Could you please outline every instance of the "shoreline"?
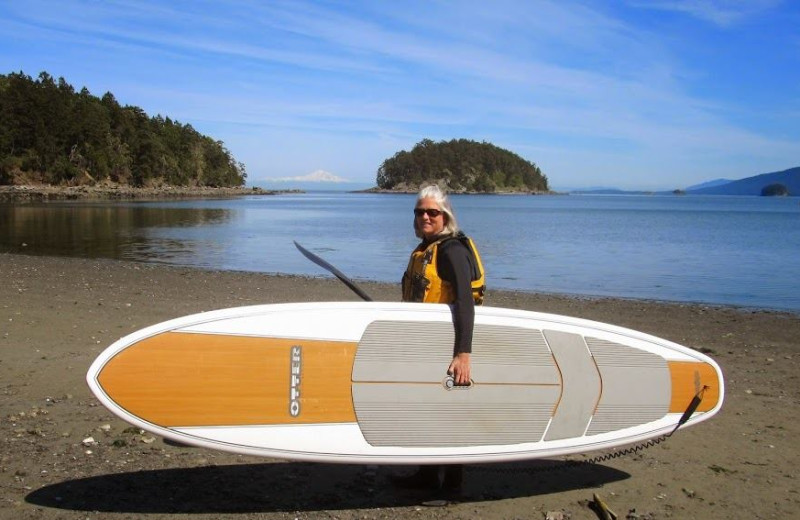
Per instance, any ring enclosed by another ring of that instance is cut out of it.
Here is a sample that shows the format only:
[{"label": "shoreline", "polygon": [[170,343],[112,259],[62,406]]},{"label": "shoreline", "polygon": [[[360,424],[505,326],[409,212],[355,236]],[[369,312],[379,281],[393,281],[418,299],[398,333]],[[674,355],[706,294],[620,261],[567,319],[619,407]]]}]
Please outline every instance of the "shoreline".
[{"label": "shoreline", "polygon": [[[590,294],[561,293],[519,289],[499,289],[490,289],[489,293],[507,298],[513,295],[518,295],[520,299],[529,298],[587,302],[598,301],[613,301],[624,302],[634,305],[647,305],[689,307],[708,310],[729,311],[748,313],[758,313],[781,314],[800,318],[800,309],[773,307],[765,307],[707,302],[669,300]],[[262,272],[187,265],[169,264],[104,257],[87,257],[50,255],[35,253],[29,254],[18,251],[0,252],[0,255],[7,255],[25,257],[46,257],[105,262],[119,262],[176,269],[184,269],[193,271],[236,275],[287,278],[314,281],[335,280],[334,276],[321,268],[319,275],[308,275],[280,272]],[[394,286],[393,282],[369,279],[351,278],[359,286],[374,286],[380,288]],[[354,296],[345,298],[359,300],[343,283],[337,282],[343,288],[343,292],[348,292]]]},{"label": "shoreline", "polygon": [[107,183],[107,184],[72,186],[30,185],[8,185],[0,186],[0,202],[29,202],[75,200],[152,200],[175,199],[208,198],[225,198],[252,195],[277,195],[287,193],[300,193],[300,190],[267,190],[256,187],[197,187],[179,186],[137,187]]},{"label": "shoreline", "polygon": [[[527,190],[517,189],[519,190],[506,189],[495,191],[452,190],[446,187],[442,187],[451,195],[549,195],[566,195],[567,193],[558,192],[550,190],[546,191]],[[422,186],[418,187],[411,187],[403,186],[389,189],[372,186],[374,187],[354,191],[351,193],[386,194],[411,194],[416,195],[420,190]]]},{"label": "shoreline", "polygon": [[[0,407],[0,518],[32,519],[138,518],[168,520],[181,513],[200,519],[270,519],[335,517],[344,520],[411,517],[423,520],[466,518],[543,518],[547,511],[560,511],[574,518],[596,518],[588,505],[595,492],[622,518],[654,519],[694,517],[715,520],[734,518],[792,518],[800,506],[800,487],[796,475],[800,454],[795,440],[800,433],[799,315],[696,305],[494,291],[487,294],[487,305],[574,316],[634,329],[707,353],[719,363],[725,375],[726,395],[722,410],[713,419],[679,432],[668,441],[638,453],[562,471],[547,471],[557,460],[466,467],[463,497],[447,507],[421,507],[427,496],[393,488],[388,477],[408,469],[280,461],[170,445],[132,428],[99,405],[86,386],[84,374],[95,357],[118,338],[150,325],[181,316],[228,307],[300,301],[358,301],[358,297],[336,279],[211,270],[113,260],[0,254],[0,269],[6,282],[0,285]],[[377,301],[399,301],[399,284],[358,282]],[[593,452],[572,460],[588,460],[604,452]]]},{"label": "shoreline", "polygon": [[[247,187],[206,187],[172,186],[137,187],[106,182],[92,185],[64,186],[37,184],[0,185],[0,202],[16,202],[72,200],[149,200],[184,198],[223,198],[250,195],[272,195],[304,193],[303,189],[265,189],[257,186]],[[520,190],[510,190],[491,192],[483,192],[465,190],[450,192],[454,195],[567,195],[568,193],[550,191],[544,192]],[[348,193],[365,194],[417,194],[420,190],[411,188],[384,189],[376,187],[350,191]]]}]

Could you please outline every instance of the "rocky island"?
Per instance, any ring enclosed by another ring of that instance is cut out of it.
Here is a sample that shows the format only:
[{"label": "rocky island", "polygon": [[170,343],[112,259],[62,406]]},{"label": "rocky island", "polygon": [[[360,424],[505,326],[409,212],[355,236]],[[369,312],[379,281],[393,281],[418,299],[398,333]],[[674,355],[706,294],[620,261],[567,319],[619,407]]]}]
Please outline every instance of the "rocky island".
[{"label": "rocky island", "polygon": [[491,144],[463,139],[436,142],[424,138],[409,151],[401,151],[383,162],[377,173],[377,187],[369,191],[386,192],[415,192],[424,184],[437,184],[453,193],[549,193],[548,180],[539,167],[514,153]]}]

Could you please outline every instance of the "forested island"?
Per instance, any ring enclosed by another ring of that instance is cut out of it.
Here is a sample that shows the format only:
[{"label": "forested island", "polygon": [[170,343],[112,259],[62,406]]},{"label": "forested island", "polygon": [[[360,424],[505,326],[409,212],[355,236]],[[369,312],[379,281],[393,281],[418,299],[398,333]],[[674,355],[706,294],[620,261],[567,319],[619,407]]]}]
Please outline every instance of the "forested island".
[{"label": "forested island", "polygon": [[514,192],[545,193],[549,191],[548,179],[535,164],[525,160],[512,152],[488,143],[463,139],[435,142],[429,139],[424,139],[415,145],[411,151],[401,151],[383,162],[377,173],[377,190],[404,191],[416,191],[421,185],[435,183],[453,192],[477,192],[481,193]]},{"label": "forested island", "polygon": [[236,161],[222,143],[199,133],[191,126],[160,115],[150,117],[139,107],[119,104],[111,92],[97,98],[84,87],[78,92],[62,78],[56,80],[44,71],[35,79],[20,72],[0,76],[0,185],[42,184],[53,186],[89,186],[101,183],[110,183],[125,187],[151,188],[155,187],[238,188],[244,185],[246,174],[244,165]]},{"label": "forested island", "polygon": [[[244,165],[234,159],[222,142],[201,134],[191,126],[161,115],[150,116],[137,106],[121,105],[110,91],[98,98],[84,87],[78,91],[63,78],[56,79],[44,71],[36,79],[21,72],[0,75],[0,198],[79,198],[100,190],[102,196],[127,198],[152,195],[181,196],[192,190],[202,195],[213,189],[242,190],[247,176]],[[382,191],[414,191],[424,184],[436,183],[453,192],[517,192],[540,193],[549,191],[547,178],[536,165],[511,152],[488,143],[461,139],[436,142],[425,138],[408,151],[400,151],[380,165],[377,172],[377,190]]]}]

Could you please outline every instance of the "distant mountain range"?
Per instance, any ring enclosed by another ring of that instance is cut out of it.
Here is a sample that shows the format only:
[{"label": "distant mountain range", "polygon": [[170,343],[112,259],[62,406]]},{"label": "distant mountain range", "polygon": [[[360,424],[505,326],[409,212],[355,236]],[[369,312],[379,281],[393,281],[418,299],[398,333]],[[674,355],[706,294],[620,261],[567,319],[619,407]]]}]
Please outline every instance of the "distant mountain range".
[{"label": "distant mountain range", "polygon": [[782,171],[762,174],[738,180],[711,184],[718,181],[713,181],[685,189],[686,193],[691,194],[716,195],[761,195],[764,188],[773,185],[783,185],[790,196],[800,196],[800,166]]},{"label": "distant mountain range", "polygon": [[671,192],[659,192],[629,191],[613,188],[598,188],[579,190],[573,190],[572,193],[597,194],[655,194],[684,193],[694,195],[752,195],[757,196],[762,195],[765,188],[778,186],[777,192],[791,196],[800,196],[800,167],[795,167],[783,171],[767,173],[757,175],[738,180],[722,179],[716,179]]},{"label": "distant mountain range", "polygon": [[262,179],[266,182],[310,182],[333,183],[338,183],[349,182],[348,180],[333,174],[327,171],[319,169],[307,175],[291,177],[269,178]]},{"label": "distant mountain range", "polygon": [[[693,195],[747,195],[760,196],[766,187],[780,188],[772,192],[794,196],[800,196],[800,167],[794,167],[786,170],[761,174],[738,180],[722,179],[711,180],[682,189],[666,192],[624,190],[611,187],[599,187],[568,191],[578,194],[659,194],[682,193]],[[366,183],[355,183],[324,170],[317,170],[307,175],[294,177],[266,178],[251,184],[267,189],[294,189],[315,191],[322,190],[347,191],[358,191],[372,187]]]},{"label": "distant mountain range", "polygon": [[729,179],[715,179],[715,180],[704,182],[700,184],[694,185],[686,188],[685,191],[690,191],[708,188],[716,187],[733,182],[733,180]]},{"label": "distant mountain range", "polygon": [[248,185],[256,186],[263,189],[274,190],[324,191],[357,191],[364,190],[375,185],[373,184],[358,182],[354,182],[336,175],[324,170],[317,170],[309,174],[301,176],[273,178],[265,178],[248,181]]}]

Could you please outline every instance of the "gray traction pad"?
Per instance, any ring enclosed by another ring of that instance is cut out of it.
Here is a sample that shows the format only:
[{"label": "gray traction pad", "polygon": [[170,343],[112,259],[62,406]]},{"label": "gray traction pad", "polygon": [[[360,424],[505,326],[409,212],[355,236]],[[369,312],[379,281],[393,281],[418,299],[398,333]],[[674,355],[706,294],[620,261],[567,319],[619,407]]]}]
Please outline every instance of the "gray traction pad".
[{"label": "gray traction pad", "polygon": [[[669,374],[664,360],[658,356],[617,344],[584,338],[580,335],[515,327],[477,324],[473,335],[472,376],[477,383],[470,388],[447,390],[443,384],[452,355],[453,325],[447,322],[375,321],[368,326],[359,343],[352,374],[354,407],[359,425],[368,443],[374,446],[427,447],[447,447],[514,444],[577,437],[604,432],[656,419],[666,413],[659,398],[653,406],[654,393],[629,386],[666,377],[666,404],[669,400]],[[600,374],[612,381],[600,383]],[[590,347],[597,351],[596,358],[591,357]],[[568,391],[562,395],[561,380]]]}]

